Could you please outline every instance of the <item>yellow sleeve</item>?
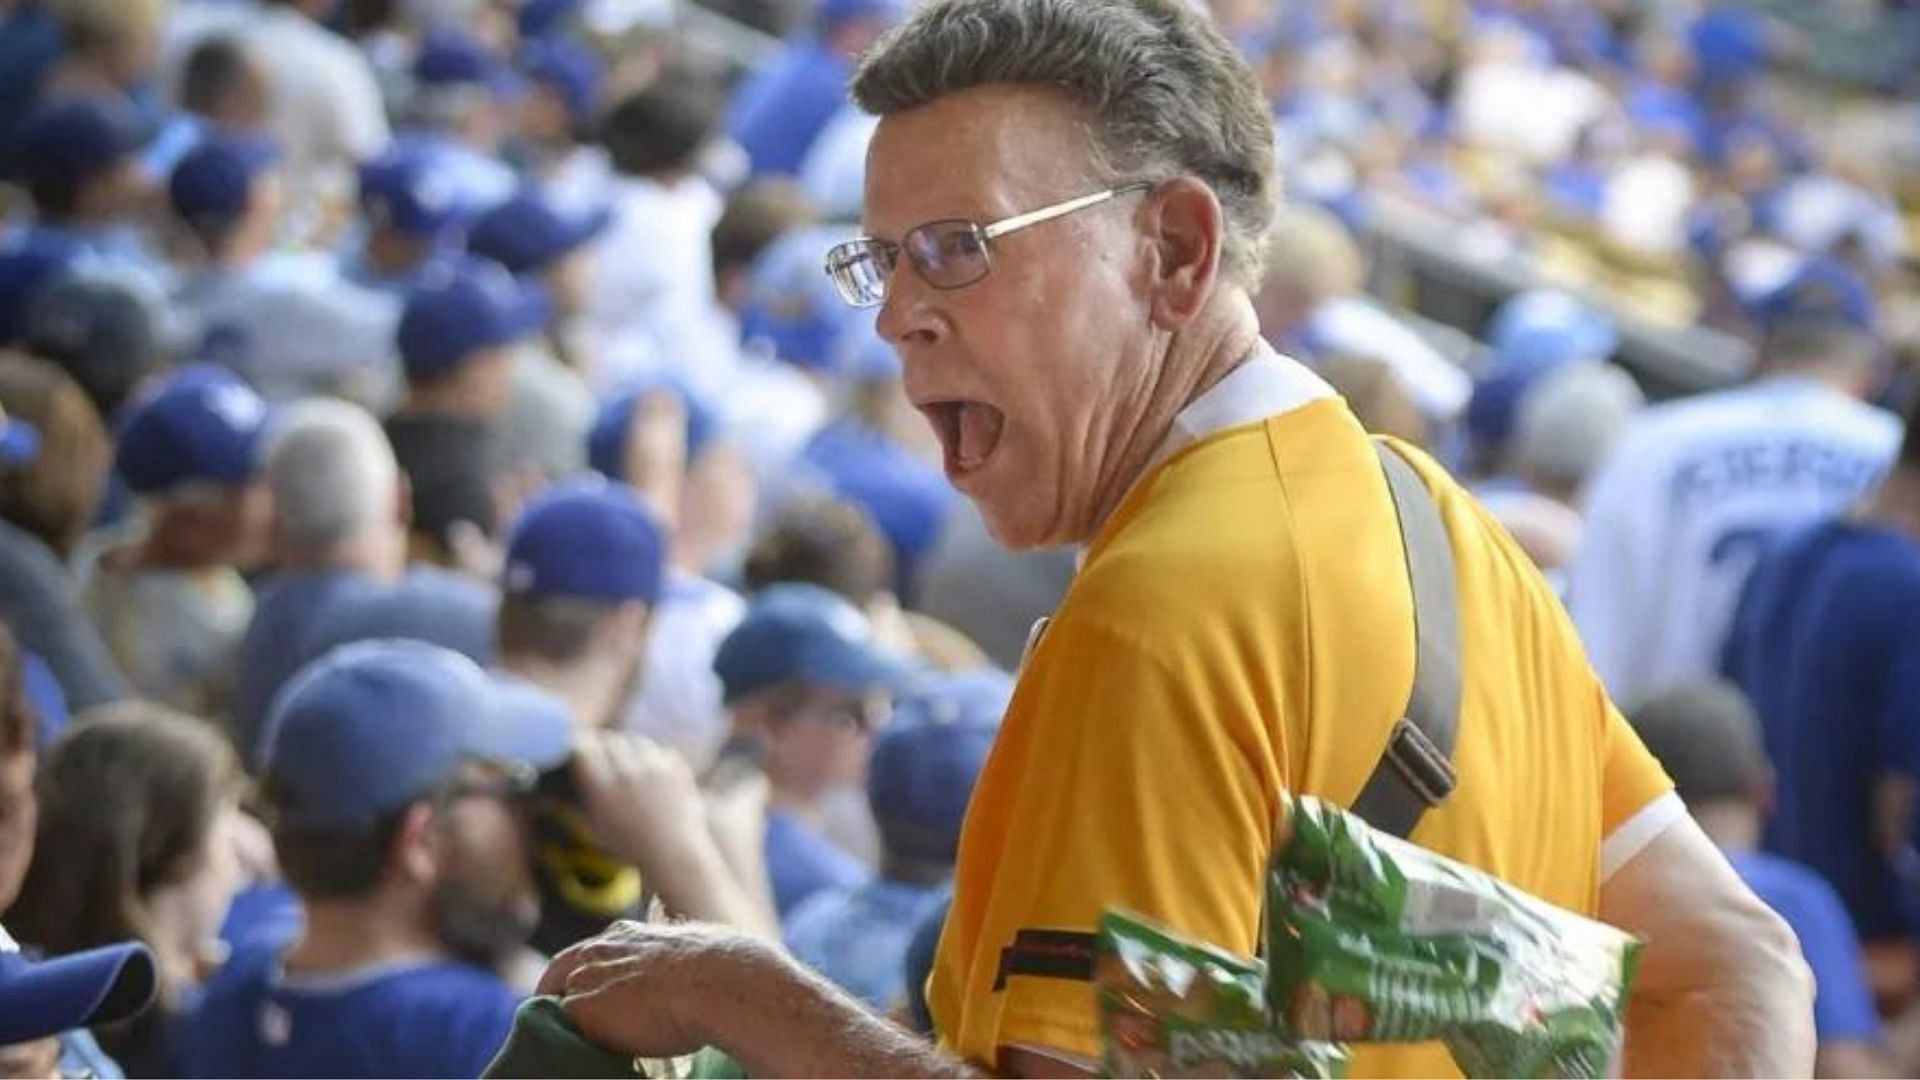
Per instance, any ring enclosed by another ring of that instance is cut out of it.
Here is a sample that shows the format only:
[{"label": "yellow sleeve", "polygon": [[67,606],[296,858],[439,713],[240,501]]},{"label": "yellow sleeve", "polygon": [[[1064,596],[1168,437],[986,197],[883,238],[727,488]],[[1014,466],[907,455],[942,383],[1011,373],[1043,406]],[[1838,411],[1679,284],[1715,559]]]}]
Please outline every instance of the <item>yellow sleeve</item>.
[{"label": "yellow sleeve", "polygon": [[1602,780],[1602,836],[1612,836],[1624,825],[1662,797],[1673,791],[1674,784],[1623,715],[1609,702],[1606,706],[1604,746],[1605,761]]},{"label": "yellow sleeve", "polygon": [[[1106,906],[1126,908],[1223,947],[1251,953],[1258,930],[1262,879],[1279,795],[1279,754],[1253,702],[1229,696],[1244,680],[1224,669],[1231,659],[1183,646],[1169,658],[1125,628],[1083,618],[1050,626],[1040,662],[1027,672],[1015,708],[1033,720],[1032,766],[1016,799],[993,901],[984,922],[982,946],[998,950],[1022,929],[1093,930]],[[997,1043],[1042,1045],[1091,1053],[1096,1045],[1094,1002],[1086,982],[1015,975],[1006,980]]]}]

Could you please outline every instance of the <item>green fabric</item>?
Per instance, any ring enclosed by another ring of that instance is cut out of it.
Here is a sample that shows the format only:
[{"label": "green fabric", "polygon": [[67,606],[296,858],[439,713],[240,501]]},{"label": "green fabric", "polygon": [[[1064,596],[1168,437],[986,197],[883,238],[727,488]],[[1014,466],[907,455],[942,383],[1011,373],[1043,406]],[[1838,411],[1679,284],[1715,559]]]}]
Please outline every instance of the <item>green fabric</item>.
[{"label": "green fabric", "polygon": [[712,1047],[705,1047],[693,1056],[688,1080],[750,1080],[749,1075],[740,1063],[722,1051]]},{"label": "green fabric", "polygon": [[631,1058],[612,1053],[587,1040],[564,1011],[557,996],[535,996],[522,1003],[516,1013],[513,1026],[504,1045],[482,1074],[482,1078],[586,1078],[590,1080],[624,1080],[645,1075]]}]

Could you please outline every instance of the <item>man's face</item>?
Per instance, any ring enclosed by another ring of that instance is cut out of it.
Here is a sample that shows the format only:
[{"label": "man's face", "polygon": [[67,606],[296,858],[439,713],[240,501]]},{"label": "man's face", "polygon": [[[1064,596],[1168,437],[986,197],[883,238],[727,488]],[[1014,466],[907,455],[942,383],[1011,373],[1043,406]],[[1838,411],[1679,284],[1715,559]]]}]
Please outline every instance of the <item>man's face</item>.
[{"label": "man's face", "polygon": [[439,805],[435,824],[441,843],[440,875],[433,885],[432,908],[437,932],[446,948],[464,958],[490,967],[524,946],[539,920],[539,898],[532,872],[523,800],[511,793],[506,777],[496,769],[468,765],[459,783]]},{"label": "man's face", "polygon": [[0,914],[4,912],[16,899],[30,863],[36,833],[38,808],[34,790],[34,752],[27,750],[0,757]]},{"label": "man's face", "polygon": [[[996,538],[1012,547],[1027,547],[1085,540],[1099,527],[1098,515],[1125,485],[1123,458],[1139,454],[1141,408],[1157,372],[1146,291],[1145,241],[1133,224],[1143,196],[1134,194],[990,241],[991,273],[974,284],[948,291],[931,287],[903,254],[877,325],[903,358],[906,394],[935,427],[950,482],[975,501]],[[865,227],[875,237],[898,243],[914,227],[945,219],[970,219],[982,225],[1100,190],[1085,153],[1084,124],[1078,109],[1049,89],[997,84],[958,93],[883,120],[870,147],[866,184]]]},{"label": "man's face", "polygon": [[874,731],[888,713],[884,694],[860,695],[826,687],[795,684],[776,692],[776,701],[767,711],[764,729],[765,769],[777,787],[816,798],[838,787],[863,784]]}]

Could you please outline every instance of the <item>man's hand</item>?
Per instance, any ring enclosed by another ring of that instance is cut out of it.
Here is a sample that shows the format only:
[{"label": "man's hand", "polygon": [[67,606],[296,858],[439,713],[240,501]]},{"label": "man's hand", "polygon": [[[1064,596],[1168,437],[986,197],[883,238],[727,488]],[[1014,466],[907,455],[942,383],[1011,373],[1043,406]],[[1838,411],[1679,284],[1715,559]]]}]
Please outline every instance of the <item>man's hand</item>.
[{"label": "man's hand", "polygon": [[553,959],[539,983],[538,993],[561,996],[567,1013],[591,1041],[619,1052],[641,1057],[672,1057],[687,1054],[716,1041],[717,1036],[703,1020],[715,1014],[708,993],[724,999],[737,996],[737,987],[749,984],[761,947],[755,938],[706,924],[650,925],[621,921],[598,937],[566,949]]},{"label": "man's hand", "polygon": [[710,920],[765,935],[778,935],[770,910],[733,874],[709,830],[703,796],[690,769],[677,754],[649,740],[620,732],[594,731],[579,736],[572,772],[597,842],[612,855],[636,866],[673,915]]},{"label": "man's hand", "polygon": [[679,756],[647,739],[619,732],[589,731],[580,733],[573,762],[574,778],[597,842],[612,854],[644,868],[655,868],[683,857],[687,845],[706,830],[703,797],[690,770]]},{"label": "man's hand", "polygon": [[956,1076],[968,1073],[966,1067],[864,1009],[862,1005],[787,958],[776,946],[739,932],[700,924],[654,925],[619,923],[602,935],[561,952],[551,963],[537,992],[560,996],[566,1012],[591,1040],[614,1051],[641,1057],[677,1057],[709,1044],[725,1051],[755,1076]]}]

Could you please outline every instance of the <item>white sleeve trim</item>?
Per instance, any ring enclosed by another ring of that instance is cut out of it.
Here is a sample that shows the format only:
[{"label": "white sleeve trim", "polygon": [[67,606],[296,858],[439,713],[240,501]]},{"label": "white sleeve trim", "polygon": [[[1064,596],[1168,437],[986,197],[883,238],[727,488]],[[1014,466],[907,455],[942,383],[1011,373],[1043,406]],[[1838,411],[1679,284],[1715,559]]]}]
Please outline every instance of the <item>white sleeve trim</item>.
[{"label": "white sleeve trim", "polygon": [[1671,825],[1686,814],[1685,806],[1675,792],[1668,791],[1648,804],[1619,826],[1602,841],[1599,878],[1602,885],[1623,866],[1648,846]]}]

